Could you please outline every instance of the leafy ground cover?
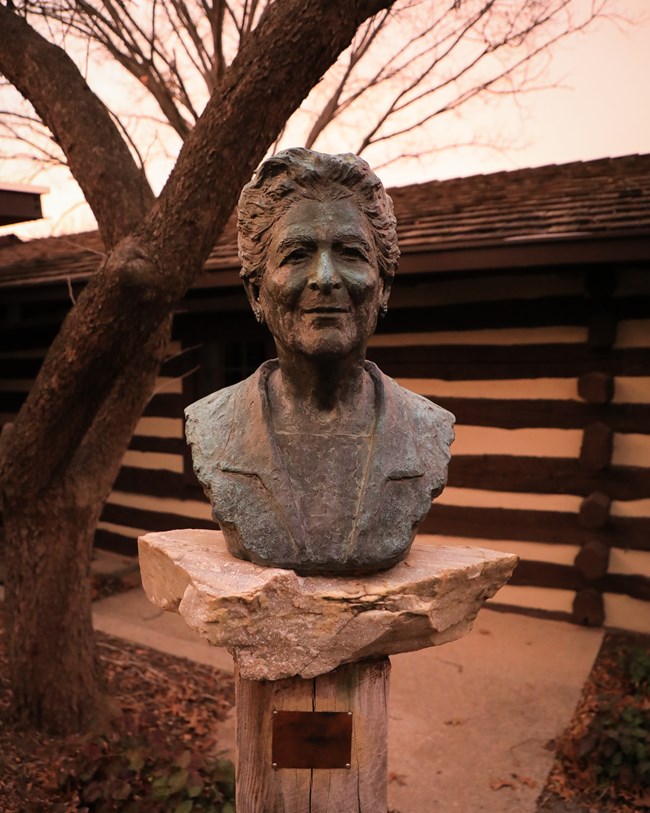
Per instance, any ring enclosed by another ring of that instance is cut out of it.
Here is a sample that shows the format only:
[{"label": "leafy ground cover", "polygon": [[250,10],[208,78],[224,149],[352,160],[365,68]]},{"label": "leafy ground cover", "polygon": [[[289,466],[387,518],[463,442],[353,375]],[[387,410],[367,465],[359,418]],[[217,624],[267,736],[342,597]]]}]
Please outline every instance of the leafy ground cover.
[{"label": "leafy ground cover", "polygon": [[568,729],[559,740],[551,745],[556,751],[556,758],[545,789],[540,798],[538,811],[546,813],[639,813],[650,809],[650,637],[623,633],[607,633],[599,654]]},{"label": "leafy ground cover", "polygon": [[[98,650],[105,667],[109,692],[115,709],[110,731],[96,732],[90,736],[50,737],[23,729],[13,720],[4,650],[0,643],[0,809],[5,813],[202,813],[234,813],[234,767],[221,756],[215,734],[215,722],[224,718],[234,703],[233,678],[212,668],[97,633]],[[0,604],[0,629],[2,625],[2,608]]]}]

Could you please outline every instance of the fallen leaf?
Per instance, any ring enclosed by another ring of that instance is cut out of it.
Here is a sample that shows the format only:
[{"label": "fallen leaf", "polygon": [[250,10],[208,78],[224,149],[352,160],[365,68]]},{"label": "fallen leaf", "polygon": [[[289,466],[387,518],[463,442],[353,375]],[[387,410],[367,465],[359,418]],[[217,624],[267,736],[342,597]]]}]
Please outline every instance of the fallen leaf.
[{"label": "fallen leaf", "polygon": [[506,788],[516,789],[516,784],[510,780],[499,779],[493,780],[490,784],[490,788],[495,791],[508,787]]}]

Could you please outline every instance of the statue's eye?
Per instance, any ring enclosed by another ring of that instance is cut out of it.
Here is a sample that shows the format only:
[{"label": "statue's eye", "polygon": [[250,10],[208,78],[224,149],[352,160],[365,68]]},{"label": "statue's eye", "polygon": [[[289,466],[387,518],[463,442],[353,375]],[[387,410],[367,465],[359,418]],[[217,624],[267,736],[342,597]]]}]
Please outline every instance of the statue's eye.
[{"label": "statue's eye", "polygon": [[344,245],[340,247],[340,252],[343,257],[350,259],[366,259],[365,253],[359,247],[352,245]]},{"label": "statue's eye", "polygon": [[297,248],[288,253],[282,260],[281,264],[288,264],[301,262],[307,258],[308,254],[307,250],[303,248]]}]

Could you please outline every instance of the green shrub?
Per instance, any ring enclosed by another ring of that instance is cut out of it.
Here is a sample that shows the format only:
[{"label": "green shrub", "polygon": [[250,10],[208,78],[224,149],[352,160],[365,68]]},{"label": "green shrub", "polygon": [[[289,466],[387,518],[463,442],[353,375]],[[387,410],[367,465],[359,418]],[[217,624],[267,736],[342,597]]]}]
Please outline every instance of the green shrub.
[{"label": "green shrub", "polygon": [[623,662],[622,664],[627,678],[637,692],[646,693],[650,690],[650,652],[640,647],[632,647],[623,654],[622,658]]},{"label": "green shrub", "polygon": [[208,757],[185,750],[174,758],[161,747],[158,751],[149,741],[146,745],[131,738],[114,735],[95,739],[87,743],[82,752],[79,768],[65,776],[61,784],[76,790],[83,807],[90,813],[234,813],[235,783],[234,767],[231,761],[216,757]]},{"label": "green shrub", "polygon": [[620,707],[605,706],[600,709],[592,720],[587,734],[580,744],[580,756],[584,761],[587,757],[601,783],[615,782],[629,788],[650,786],[650,710],[631,704]]}]

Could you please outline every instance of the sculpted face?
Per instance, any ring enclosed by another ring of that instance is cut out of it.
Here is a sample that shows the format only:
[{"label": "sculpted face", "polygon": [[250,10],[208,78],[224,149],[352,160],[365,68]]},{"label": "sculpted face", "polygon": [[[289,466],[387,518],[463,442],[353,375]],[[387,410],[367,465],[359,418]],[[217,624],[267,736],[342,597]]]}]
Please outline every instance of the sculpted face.
[{"label": "sculpted face", "polygon": [[364,354],[367,341],[375,329],[379,307],[387,301],[389,290],[379,272],[375,246],[369,221],[350,198],[329,201],[298,200],[275,225],[268,252],[265,271],[259,288],[251,280],[246,287],[253,307],[259,307],[282,355],[283,350],[326,359],[342,358],[355,351]]}]

